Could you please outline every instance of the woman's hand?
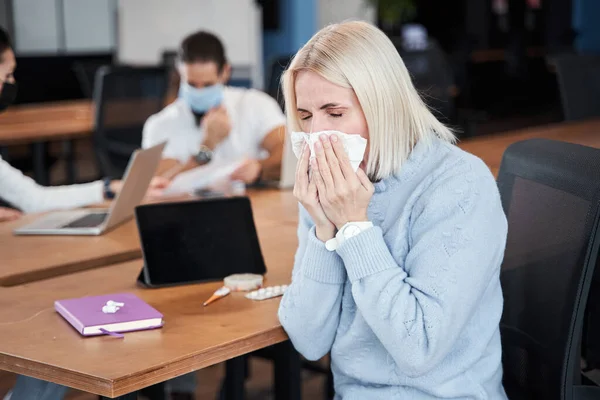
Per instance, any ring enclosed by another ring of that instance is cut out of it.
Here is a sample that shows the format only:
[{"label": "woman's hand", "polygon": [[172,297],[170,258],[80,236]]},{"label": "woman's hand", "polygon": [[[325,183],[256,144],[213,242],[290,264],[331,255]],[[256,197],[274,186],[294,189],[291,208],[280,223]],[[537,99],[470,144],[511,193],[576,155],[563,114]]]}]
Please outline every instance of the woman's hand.
[{"label": "woman's hand", "polygon": [[313,177],[317,187],[318,197],[327,218],[339,229],[348,222],[368,221],[367,210],[375,188],[361,168],[355,173],[339,138],[335,135],[322,135],[315,145],[316,158],[313,162]]},{"label": "woman's hand", "polygon": [[19,211],[14,209],[2,207],[0,207],[0,222],[6,222],[15,220],[21,217],[23,213]]},{"label": "woman's hand", "polygon": [[320,203],[314,178],[318,173],[316,170],[312,172],[312,178],[309,182],[309,152],[308,147],[306,144],[303,149],[302,154],[297,165],[296,176],[293,194],[307,211],[314,221],[316,230],[316,235],[318,239],[324,242],[335,237],[335,226],[326,216]]}]

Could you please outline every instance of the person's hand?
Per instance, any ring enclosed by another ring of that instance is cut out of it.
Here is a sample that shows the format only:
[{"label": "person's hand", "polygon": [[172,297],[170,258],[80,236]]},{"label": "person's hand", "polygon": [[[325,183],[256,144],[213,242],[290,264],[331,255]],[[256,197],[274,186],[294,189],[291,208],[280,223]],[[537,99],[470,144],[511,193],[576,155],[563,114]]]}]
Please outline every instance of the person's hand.
[{"label": "person's hand", "polygon": [[109,188],[111,192],[115,194],[115,196],[119,194],[122,189],[123,185],[123,181],[121,180],[112,180],[109,185]]},{"label": "person's hand", "polygon": [[315,149],[316,157],[312,164],[313,174],[321,204],[324,212],[328,219],[334,223],[338,230],[348,222],[368,221],[367,210],[375,188],[361,168],[355,173],[342,144],[336,135],[322,135],[319,141],[315,143]]},{"label": "person's hand", "polygon": [[247,184],[252,184],[256,182],[260,176],[262,169],[262,167],[259,161],[254,159],[247,159],[231,174],[230,179],[235,180],[242,181]]},{"label": "person's hand", "polygon": [[316,184],[314,179],[314,175],[318,175],[318,171],[312,171],[312,179],[309,180],[309,150],[307,145],[305,145],[297,165],[295,183],[293,193],[300,203],[307,211],[315,224],[317,238],[324,242],[335,237],[335,225],[327,218],[320,202]]},{"label": "person's hand", "polygon": [[203,144],[209,148],[213,149],[226,138],[227,138],[231,130],[231,124],[225,107],[221,106],[210,110],[206,113],[202,121],[201,125],[204,131],[205,138],[204,136]]},{"label": "person's hand", "polygon": [[163,196],[165,190],[170,184],[170,180],[164,177],[158,176],[154,176],[149,185],[148,189],[146,193],[146,197],[151,199],[156,198]]},{"label": "person's hand", "polygon": [[23,213],[19,211],[14,209],[2,207],[0,207],[0,222],[6,222],[15,220],[21,217]]}]

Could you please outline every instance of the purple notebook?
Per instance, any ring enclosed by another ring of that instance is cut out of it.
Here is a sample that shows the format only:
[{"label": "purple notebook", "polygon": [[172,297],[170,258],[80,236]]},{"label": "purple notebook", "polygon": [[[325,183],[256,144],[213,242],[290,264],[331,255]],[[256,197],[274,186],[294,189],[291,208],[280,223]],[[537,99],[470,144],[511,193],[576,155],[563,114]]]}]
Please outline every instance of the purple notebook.
[{"label": "purple notebook", "polygon": [[[163,315],[145,302],[133,294],[127,293],[58,300],[54,302],[55,310],[69,322],[78,332],[84,336],[100,335],[158,328],[163,325]],[[101,310],[109,300],[125,304],[114,313],[105,313]]]}]

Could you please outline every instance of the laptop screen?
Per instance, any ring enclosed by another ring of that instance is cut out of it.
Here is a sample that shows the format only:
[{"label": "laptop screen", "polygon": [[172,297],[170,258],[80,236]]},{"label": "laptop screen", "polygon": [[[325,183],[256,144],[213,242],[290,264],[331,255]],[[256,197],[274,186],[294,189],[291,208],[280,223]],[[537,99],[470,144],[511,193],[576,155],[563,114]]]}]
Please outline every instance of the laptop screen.
[{"label": "laptop screen", "polygon": [[222,279],[229,275],[237,273],[249,273],[264,274],[266,270],[254,223],[249,199],[244,197],[235,197],[172,203],[143,205],[136,208],[136,216],[145,264],[146,283],[153,286],[169,285],[216,280]]}]

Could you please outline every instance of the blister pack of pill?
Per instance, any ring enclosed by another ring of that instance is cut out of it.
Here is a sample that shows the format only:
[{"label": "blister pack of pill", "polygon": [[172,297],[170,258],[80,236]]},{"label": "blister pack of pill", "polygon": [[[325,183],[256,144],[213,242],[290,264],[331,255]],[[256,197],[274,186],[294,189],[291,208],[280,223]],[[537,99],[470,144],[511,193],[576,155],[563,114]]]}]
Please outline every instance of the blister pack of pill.
[{"label": "blister pack of pill", "polygon": [[283,295],[288,286],[289,285],[282,285],[280,286],[272,286],[263,288],[250,292],[246,294],[246,298],[259,301],[281,296]]}]

